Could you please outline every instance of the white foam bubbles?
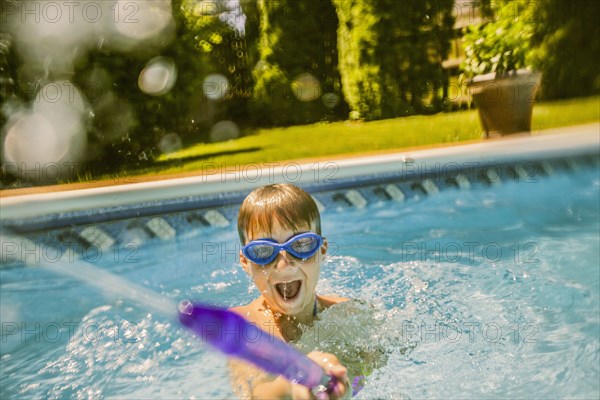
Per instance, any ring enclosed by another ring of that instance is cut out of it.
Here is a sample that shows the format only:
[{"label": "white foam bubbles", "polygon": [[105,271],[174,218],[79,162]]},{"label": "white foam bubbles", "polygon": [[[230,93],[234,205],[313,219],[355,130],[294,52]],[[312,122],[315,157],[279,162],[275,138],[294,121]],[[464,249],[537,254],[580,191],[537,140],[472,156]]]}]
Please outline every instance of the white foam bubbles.
[{"label": "white foam bubbles", "polygon": [[175,84],[177,77],[177,70],[174,61],[168,57],[155,57],[149,61],[141,72],[138,79],[138,86],[144,93],[155,96],[162,95],[169,92]]}]

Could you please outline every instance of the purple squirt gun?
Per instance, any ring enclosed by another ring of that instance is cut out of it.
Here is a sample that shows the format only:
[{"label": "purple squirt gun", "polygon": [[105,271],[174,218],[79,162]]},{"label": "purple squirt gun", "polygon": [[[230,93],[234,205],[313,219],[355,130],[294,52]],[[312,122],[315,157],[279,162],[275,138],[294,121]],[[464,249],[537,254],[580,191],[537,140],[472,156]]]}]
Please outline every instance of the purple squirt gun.
[{"label": "purple squirt gun", "polygon": [[282,376],[290,381],[304,386],[312,390],[313,394],[326,393],[333,393],[337,382],[335,377],[327,374],[320,366],[293,347],[256,326],[235,313],[222,308],[212,307],[183,300],[179,306],[179,321],[186,327],[194,332],[206,342],[227,355],[236,357],[251,363],[269,373]]}]

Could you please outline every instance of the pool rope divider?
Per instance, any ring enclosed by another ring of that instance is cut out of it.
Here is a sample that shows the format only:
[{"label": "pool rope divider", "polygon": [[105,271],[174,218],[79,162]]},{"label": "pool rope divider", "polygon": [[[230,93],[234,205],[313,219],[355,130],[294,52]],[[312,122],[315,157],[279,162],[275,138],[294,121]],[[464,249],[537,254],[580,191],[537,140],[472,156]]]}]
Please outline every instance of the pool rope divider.
[{"label": "pool rope divider", "polygon": [[[540,177],[554,175],[561,171],[568,173],[577,171],[585,166],[598,168],[599,163],[599,136],[596,128],[575,135],[567,134],[524,138],[427,150],[411,153],[410,157],[400,154],[339,161],[340,178],[330,181],[314,181],[292,182],[307,189],[312,195],[322,213],[342,211],[349,208],[362,209],[388,201],[403,202],[433,195],[447,189],[466,190],[476,187],[498,185],[505,181],[523,182]],[[155,200],[143,201],[144,194],[152,193],[146,188],[140,188],[138,201],[122,205],[110,205],[94,209],[89,207],[46,214],[31,206],[43,207],[45,200],[55,203],[69,194],[85,203],[87,199],[94,196],[93,189],[52,194],[2,198],[2,230],[8,232],[10,237],[23,236],[22,246],[32,246],[52,242],[64,250],[79,245],[79,255],[91,246],[104,251],[119,243],[134,243],[139,246],[150,240],[172,240],[182,233],[200,229],[231,229],[230,225],[235,223],[240,202],[251,189],[266,182],[241,183],[233,177],[234,184],[213,185],[212,192],[168,199],[163,196],[152,196]],[[195,182],[184,182],[183,188],[207,183],[207,177],[197,177]],[[168,182],[161,181],[156,191],[169,193]],[[537,146],[535,150],[525,153],[519,150],[533,144]],[[3,266],[9,261],[21,261],[2,255]],[[440,170],[439,165],[443,160],[445,167]],[[215,188],[221,188],[222,193],[216,192]]]}]

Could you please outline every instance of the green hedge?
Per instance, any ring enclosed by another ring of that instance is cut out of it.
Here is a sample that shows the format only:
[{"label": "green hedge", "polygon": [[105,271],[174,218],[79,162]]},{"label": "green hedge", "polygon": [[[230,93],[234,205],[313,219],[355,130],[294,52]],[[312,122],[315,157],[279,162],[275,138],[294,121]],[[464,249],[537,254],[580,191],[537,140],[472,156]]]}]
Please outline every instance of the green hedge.
[{"label": "green hedge", "polygon": [[536,0],[536,12],[531,17],[535,27],[534,43],[537,47],[536,57],[538,69],[543,72],[541,97],[548,99],[560,99],[591,95],[600,93],[600,75],[598,65],[600,58],[600,7],[596,0]]},{"label": "green hedge", "polygon": [[448,79],[440,64],[448,55],[454,18],[452,14],[453,0],[420,1],[372,0],[333,0],[340,20],[338,31],[338,44],[340,51],[340,68],[345,96],[352,110],[365,119],[378,119],[440,110],[445,99]]},{"label": "green hedge", "polygon": [[[336,31],[337,27],[337,17],[331,1],[323,0],[257,0],[260,22],[259,59],[254,68],[253,74],[255,83],[252,101],[249,105],[254,122],[259,126],[304,124],[324,120],[338,119],[346,114],[346,109],[342,100],[333,108],[326,107],[322,100],[322,95],[326,93],[334,93],[341,99],[341,86],[337,63]],[[294,80],[308,73],[319,82],[319,89],[315,86],[305,87],[294,85]],[[311,100],[302,101],[298,98],[304,96]]]}]

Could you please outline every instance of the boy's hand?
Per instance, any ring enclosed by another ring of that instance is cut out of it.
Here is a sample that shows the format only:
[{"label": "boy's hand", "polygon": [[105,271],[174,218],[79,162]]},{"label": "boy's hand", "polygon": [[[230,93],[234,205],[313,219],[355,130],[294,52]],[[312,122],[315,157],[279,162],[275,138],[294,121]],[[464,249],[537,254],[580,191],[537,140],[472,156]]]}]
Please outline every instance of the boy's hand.
[{"label": "boy's hand", "polygon": [[[329,394],[326,392],[319,394],[318,400],[350,398],[352,393],[347,375],[347,370],[339,361],[335,355],[329,353],[325,353],[317,351],[314,351],[306,355],[311,359],[321,366],[328,374],[335,376],[338,380],[333,393]],[[314,399],[315,397],[307,388],[301,385],[292,385],[292,398],[295,400]]]}]

